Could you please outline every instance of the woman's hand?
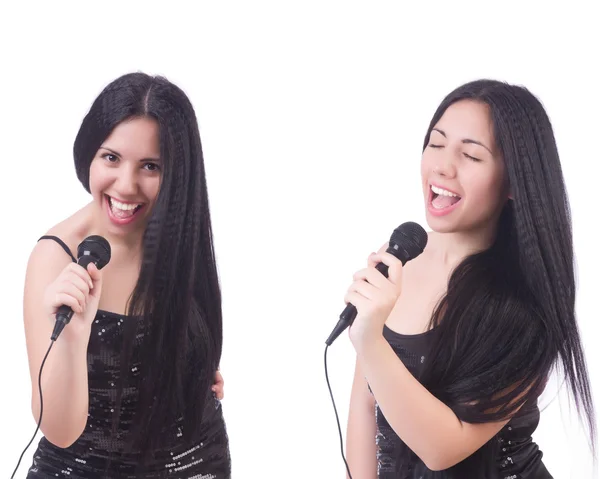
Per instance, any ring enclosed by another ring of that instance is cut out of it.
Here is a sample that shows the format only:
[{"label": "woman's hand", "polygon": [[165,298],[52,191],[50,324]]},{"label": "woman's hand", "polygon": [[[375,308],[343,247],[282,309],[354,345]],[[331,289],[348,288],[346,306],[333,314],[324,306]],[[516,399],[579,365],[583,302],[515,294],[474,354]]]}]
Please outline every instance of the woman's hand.
[{"label": "woman's hand", "polygon": [[224,380],[222,375],[218,369],[215,374],[215,382],[211,388],[215,396],[218,400],[222,400],[224,397]]},{"label": "woman's hand", "polygon": [[[368,259],[368,267],[357,272],[354,276],[354,280],[345,297],[346,303],[352,303],[357,309],[358,314],[349,330],[350,339],[356,348],[368,341],[381,335],[386,321],[401,294],[402,262],[392,255],[386,252],[387,244],[376,253],[372,253]],[[380,262],[388,266],[388,278],[375,268]]]},{"label": "woman's hand", "polygon": [[65,267],[58,277],[46,288],[43,300],[44,309],[48,317],[54,319],[58,309],[63,305],[69,306],[74,313],[69,323],[60,336],[69,341],[79,341],[81,337],[88,341],[92,322],[97,313],[102,287],[102,274],[93,263],[89,264],[87,270],[77,263],[71,263]]}]

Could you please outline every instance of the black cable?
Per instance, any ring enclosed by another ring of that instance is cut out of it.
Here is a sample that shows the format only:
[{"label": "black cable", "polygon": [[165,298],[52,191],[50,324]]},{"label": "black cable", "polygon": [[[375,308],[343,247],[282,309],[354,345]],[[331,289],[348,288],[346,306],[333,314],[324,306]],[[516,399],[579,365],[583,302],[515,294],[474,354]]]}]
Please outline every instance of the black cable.
[{"label": "black cable", "polygon": [[349,478],[349,479],[353,479],[344,453],[343,438],[339,419],[337,410],[333,396],[330,384],[328,375],[327,362],[327,357],[328,345],[326,345],[324,356],[325,374],[327,383],[333,406],[336,418],[340,440],[341,452],[342,456]]},{"label": "black cable", "polygon": [[43,397],[42,392],[41,381],[42,371],[47,358],[52,347],[55,341],[51,341],[50,345],[44,357],[40,367],[38,379],[38,386],[40,397],[40,411],[39,418],[36,429],[31,439],[23,451],[13,472],[10,479],[14,478],[17,471],[25,453],[32,443],[36,436],[41,424],[43,411]]}]

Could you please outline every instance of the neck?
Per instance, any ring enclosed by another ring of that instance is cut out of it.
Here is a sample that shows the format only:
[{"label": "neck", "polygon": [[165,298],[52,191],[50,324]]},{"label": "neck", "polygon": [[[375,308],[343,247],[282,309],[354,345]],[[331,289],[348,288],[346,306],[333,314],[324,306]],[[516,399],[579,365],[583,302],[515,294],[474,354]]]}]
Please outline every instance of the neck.
[{"label": "neck", "polygon": [[[143,231],[137,231],[122,235],[113,233],[106,227],[106,223],[101,221],[101,216],[96,211],[92,211],[92,219],[89,234],[96,234],[104,237],[110,243],[112,255],[114,257],[128,258],[132,260],[139,258],[142,249]],[[94,204],[89,205],[94,208]]]},{"label": "neck", "polygon": [[484,231],[470,231],[446,233],[434,233],[434,238],[432,251],[439,261],[452,269],[466,257],[489,248],[495,239],[496,231],[489,229]]}]

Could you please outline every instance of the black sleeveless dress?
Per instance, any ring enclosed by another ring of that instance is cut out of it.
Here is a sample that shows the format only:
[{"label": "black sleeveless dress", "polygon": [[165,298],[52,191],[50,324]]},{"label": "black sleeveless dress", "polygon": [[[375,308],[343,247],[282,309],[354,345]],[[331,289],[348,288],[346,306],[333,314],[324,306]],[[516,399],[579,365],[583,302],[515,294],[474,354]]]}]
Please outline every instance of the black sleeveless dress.
[{"label": "black sleeveless dress", "polygon": [[[499,455],[496,459],[498,479],[553,479],[542,462],[542,453],[531,438],[539,422],[540,412],[536,403],[522,407],[497,435]],[[397,435],[390,426],[376,403],[376,419],[377,431],[376,435],[378,479],[420,479],[416,472],[417,464],[422,465],[419,459]],[[418,379],[422,366],[426,360],[432,331],[415,335],[406,335],[400,334],[384,326],[384,337],[411,373]]]},{"label": "black sleeveless dress", "polygon": [[[89,479],[96,478],[118,478],[153,479],[157,478],[190,479],[229,479],[231,467],[228,439],[220,401],[209,391],[203,416],[203,437],[195,444],[184,443],[181,437],[186,424],[180,420],[164,433],[169,439],[169,450],[155,451],[153,460],[141,467],[139,455],[125,452],[125,439],[137,407],[137,398],[140,364],[136,357],[143,340],[143,332],[136,337],[130,373],[122,396],[120,420],[116,434],[112,429],[117,390],[121,373],[120,359],[123,324],[131,318],[119,314],[99,310],[93,323],[88,348],[89,415],[85,430],[73,445],[64,449],[55,446],[43,437],[40,441],[27,476],[28,479],[47,478]],[[55,237],[44,236],[40,239],[54,239],[76,261],[64,242]]]}]

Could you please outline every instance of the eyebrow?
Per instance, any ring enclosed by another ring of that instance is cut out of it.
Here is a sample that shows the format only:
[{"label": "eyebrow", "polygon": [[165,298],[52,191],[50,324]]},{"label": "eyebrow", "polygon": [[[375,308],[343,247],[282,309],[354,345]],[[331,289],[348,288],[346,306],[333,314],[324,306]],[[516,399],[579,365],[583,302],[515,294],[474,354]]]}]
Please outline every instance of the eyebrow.
[{"label": "eyebrow", "polygon": [[[469,144],[475,144],[481,146],[487,150],[492,154],[493,154],[490,148],[478,141],[471,139],[464,139],[463,138],[462,143]],[[437,128],[432,128],[432,131],[436,131],[443,135],[445,137],[447,137],[445,132],[444,131]]]},{"label": "eyebrow", "polygon": [[[118,152],[117,151],[102,145],[100,148],[106,150],[119,157],[123,156]],[[155,162],[159,163],[161,159],[157,158],[143,158],[139,160],[145,162],[151,161],[149,162]]]}]

